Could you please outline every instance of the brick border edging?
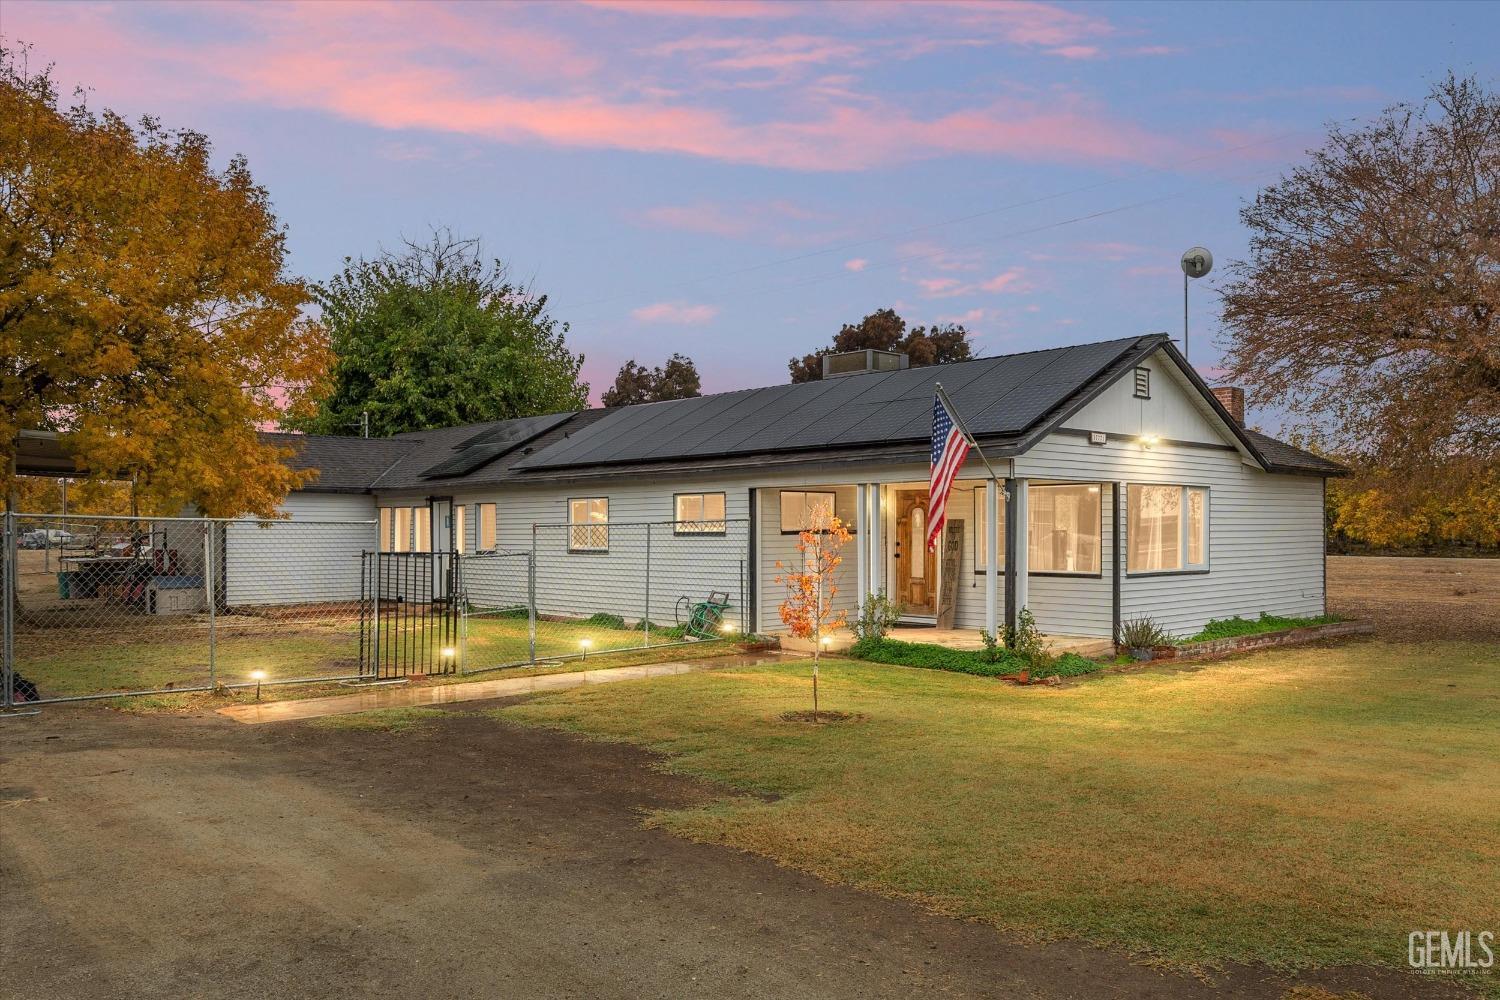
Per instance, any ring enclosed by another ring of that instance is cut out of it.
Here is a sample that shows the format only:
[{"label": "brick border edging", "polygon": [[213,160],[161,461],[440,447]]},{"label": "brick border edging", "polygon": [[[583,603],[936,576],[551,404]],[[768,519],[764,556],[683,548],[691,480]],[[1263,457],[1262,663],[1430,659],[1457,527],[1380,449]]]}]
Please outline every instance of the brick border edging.
[{"label": "brick border edging", "polygon": [[1348,621],[1301,627],[1280,631],[1259,633],[1186,643],[1158,649],[1153,661],[1160,660],[1199,658],[1225,655],[1231,653],[1293,645],[1345,636],[1373,634],[1375,630],[1373,623],[1366,621]]}]

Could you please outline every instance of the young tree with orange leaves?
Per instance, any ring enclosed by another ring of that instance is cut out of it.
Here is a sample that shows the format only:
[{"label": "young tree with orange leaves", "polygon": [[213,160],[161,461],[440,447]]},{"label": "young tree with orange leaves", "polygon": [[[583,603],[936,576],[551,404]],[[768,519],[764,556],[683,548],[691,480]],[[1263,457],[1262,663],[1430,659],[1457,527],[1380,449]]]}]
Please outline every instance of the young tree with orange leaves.
[{"label": "young tree with orange leaves", "polygon": [[302,408],[307,390],[324,377],[328,356],[322,330],[302,314],[310,295],[286,270],[285,233],[241,156],[215,169],[208,140],[198,132],[170,130],[148,117],[134,126],[112,112],[63,106],[49,73],[30,74],[22,50],[0,48],[0,359],[0,474],[7,489],[19,429],[54,429],[93,479],[133,481],[142,510],[175,513],[189,502],[209,515],[272,514],[281,499],[312,476],[286,468],[287,451],[261,441],[258,429]]},{"label": "young tree with orange leaves", "polygon": [[813,510],[808,527],[799,533],[797,548],[802,557],[801,571],[789,571],[779,559],[775,567],[783,572],[774,579],[786,588],[787,596],[779,608],[781,619],[794,637],[811,640],[814,645],[813,672],[813,719],[817,722],[819,665],[823,638],[827,632],[843,626],[848,618],[846,610],[834,610],[834,600],[839,590],[833,579],[843,560],[841,549],[853,536],[844,523],[825,506]]}]

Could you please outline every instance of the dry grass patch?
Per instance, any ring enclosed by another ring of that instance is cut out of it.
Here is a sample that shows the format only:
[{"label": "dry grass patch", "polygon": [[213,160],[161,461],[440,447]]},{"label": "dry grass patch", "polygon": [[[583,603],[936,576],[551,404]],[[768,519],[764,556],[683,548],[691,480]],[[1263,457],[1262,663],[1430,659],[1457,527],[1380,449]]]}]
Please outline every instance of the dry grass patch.
[{"label": "dry grass patch", "polygon": [[1492,645],[1449,643],[1426,647],[1365,642],[1336,647],[1277,650],[1194,670],[1150,669],[1056,689],[1019,689],[982,679],[849,661],[826,663],[823,690],[827,707],[868,716],[860,725],[805,727],[780,724],[781,713],[809,708],[809,679],[803,664],[718,672],[559,693],[502,710],[502,717],[648,745],[667,754],[669,768],[775,798],[739,797],[699,808],[661,811],[651,821],[685,836],[758,852],[828,879],[920,901],[935,909],[1025,935],[1079,937],[1179,963],[1266,962],[1281,966],[1405,963],[1406,934],[1414,927],[1500,927],[1499,759],[1494,735],[1500,722],[1500,652]]}]

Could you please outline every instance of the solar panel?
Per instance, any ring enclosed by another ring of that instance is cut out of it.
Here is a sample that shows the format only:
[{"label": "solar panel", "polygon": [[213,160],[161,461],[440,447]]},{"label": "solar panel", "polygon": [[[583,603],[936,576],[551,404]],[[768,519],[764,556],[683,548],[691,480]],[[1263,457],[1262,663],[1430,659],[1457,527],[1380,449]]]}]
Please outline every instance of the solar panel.
[{"label": "solar panel", "polygon": [[1143,342],[1138,337],[1113,341],[963,362],[948,366],[859,375],[619,408],[564,440],[516,463],[516,468],[532,469],[766,453],[784,450],[927,438],[934,382],[941,381],[974,434],[1020,433],[1080,389],[1116,359]]},{"label": "solar panel", "polygon": [[448,478],[465,475],[510,452],[563,423],[573,416],[573,411],[507,421],[479,433],[454,446],[455,454],[450,458],[421,472],[418,476],[423,479]]}]

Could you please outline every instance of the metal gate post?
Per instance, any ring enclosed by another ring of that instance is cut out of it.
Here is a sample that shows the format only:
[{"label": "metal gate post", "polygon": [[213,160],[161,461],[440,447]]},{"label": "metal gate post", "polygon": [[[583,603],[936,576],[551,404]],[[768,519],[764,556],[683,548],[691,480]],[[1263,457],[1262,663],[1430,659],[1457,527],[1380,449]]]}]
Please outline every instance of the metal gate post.
[{"label": "metal gate post", "polygon": [[205,524],[204,539],[204,577],[208,610],[208,649],[209,687],[211,691],[217,687],[216,674],[216,628],[215,607],[217,603],[214,567],[214,556],[216,549],[213,538],[215,522],[208,520]]},{"label": "metal gate post", "polygon": [[4,609],[0,621],[3,625],[3,642],[0,649],[0,685],[3,689],[3,709],[10,710],[14,705],[14,648],[13,644],[14,624],[14,606],[17,594],[15,568],[18,548],[14,522],[15,512],[8,508],[4,513],[3,539],[3,571],[0,575],[0,593],[3,597]]},{"label": "metal gate post", "polygon": [[371,554],[371,573],[373,618],[369,676],[373,679],[378,678],[382,653],[381,632],[382,553],[378,550]]},{"label": "metal gate post", "polygon": [[538,526],[534,523],[532,527],[532,545],[527,557],[528,579],[528,628],[529,660],[532,665],[536,663],[537,618],[536,609],[536,561],[538,534]]},{"label": "metal gate post", "polygon": [[651,566],[652,556],[652,524],[648,523],[646,529],[645,587],[645,605],[643,617],[644,645],[649,648],[651,637],[650,631],[651,625],[649,617],[651,608],[650,593]]}]

